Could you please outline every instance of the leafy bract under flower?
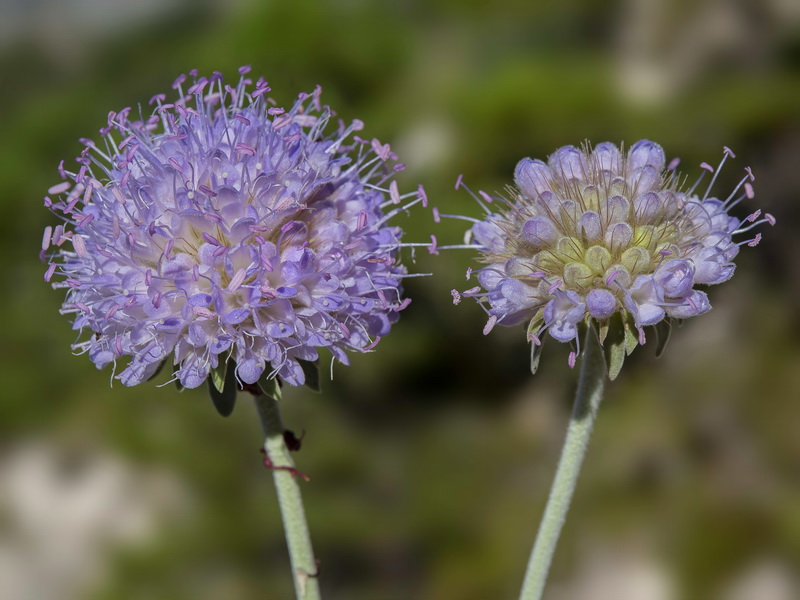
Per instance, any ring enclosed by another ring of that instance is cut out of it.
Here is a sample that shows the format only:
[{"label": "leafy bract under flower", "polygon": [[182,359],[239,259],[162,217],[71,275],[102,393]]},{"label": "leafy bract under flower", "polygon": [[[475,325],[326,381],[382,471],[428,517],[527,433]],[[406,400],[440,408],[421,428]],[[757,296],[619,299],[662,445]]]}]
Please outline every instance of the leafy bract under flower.
[{"label": "leafy bract under flower", "polygon": [[486,332],[495,324],[512,325],[528,320],[529,339],[538,346],[545,332],[560,342],[577,342],[579,325],[595,321],[604,339],[611,324],[625,328],[621,343],[630,351],[645,340],[643,328],[671,318],[684,319],[712,309],[706,293],[698,286],[722,283],[734,275],[734,260],[742,244],[756,245],[762,236],[737,242],[733,238],[764,222],[774,224],[773,216],[756,211],[741,222],[728,211],[745,197],[753,198],[750,169],[725,201],[709,195],[721,167],[733,154],[727,147],[718,169],[702,164],[714,176],[702,196],[696,192],[699,182],[684,190],[674,172],[677,160],[667,166],[661,146],[642,139],[625,152],[609,142],[581,149],[571,146],[559,148],[546,162],[525,158],[515,169],[515,188],[509,188],[511,200],[482,193],[474,196],[486,213],[484,220],[475,220],[464,246],[480,250],[485,267],[475,271],[480,285],[463,293],[477,298],[490,317]]},{"label": "leafy bract under flower", "polygon": [[387,333],[409,300],[402,301],[400,281],[407,271],[396,262],[401,230],[386,224],[392,216],[425,198],[422,191],[401,196],[390,176],[401,167],[388,145],[351,135],[364,126],[359,120],[324,133],[333,113],[319,102],[320,89],[302,95],[287,112],[264,95],[271,89],[262,78],[253,85],[244,66],[236,86],[226,85],[218,72],[207,78],[194,73],[186,93],[187,76],[180,76],[173,85],[178,97],[168,103],[165,95],[154,96],[152,116],[132,121],[130,108],[109,115],[101,145],[85,139],[76,173],[59,166],[62,182],[50,188],[45,203],[64,223],[45,231],[41,256],[50,263],[45,279],[63,275],[53,286],[68,289],[62,312],[74,314],[74,328],[90,335],[73,346],[76,351],[87,352],[98,368],[130,356],[129,364],[116,376],[126,385],[135,385],[150,377],[171,354],[176,377],[184,387],[195,388],[230,358],[236,361],[236,378],[251,385],[266,373],[298,386],[305,379],[300,361],[316,361],[319,348],[326,348],[340,361],[347,363],[346,351],[368,351]]}]

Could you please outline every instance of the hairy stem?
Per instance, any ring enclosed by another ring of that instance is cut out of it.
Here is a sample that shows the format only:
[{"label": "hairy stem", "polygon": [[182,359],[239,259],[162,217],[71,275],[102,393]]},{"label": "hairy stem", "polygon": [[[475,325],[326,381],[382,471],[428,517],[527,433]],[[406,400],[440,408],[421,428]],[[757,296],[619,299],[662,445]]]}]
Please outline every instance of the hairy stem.
[{"label": "hairy stem", "polygon": [[574,492],[593,426],[597,410],[602,399],[606,375],[606,368],[603,352],[594,329],[588,326],[585,341],[585,350],[581,363],[578,387],[560,459],[525,575],[520,600],[539,600],[543,593],[552,559]]},{"label": "hairy stem", "polygon": [[317,577],[317,568],[305,515],[299,486],[295,476],[294,463],[284,440],[284,429],[279,408],[279,401],[265,394],[255,396],[256,406],[266,438],[264,448],[272,467],[290,558],[296,595],[297,600],[320,600],[320,595]]}]

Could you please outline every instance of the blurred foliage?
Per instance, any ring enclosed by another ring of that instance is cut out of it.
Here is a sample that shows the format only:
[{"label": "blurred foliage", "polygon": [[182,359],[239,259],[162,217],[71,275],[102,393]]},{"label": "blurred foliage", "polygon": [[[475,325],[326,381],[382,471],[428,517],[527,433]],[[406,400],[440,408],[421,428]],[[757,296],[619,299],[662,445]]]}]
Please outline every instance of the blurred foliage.
[{"label": "blurred foliage", "polygon": [[[716,310],[676,331],[664,358],[655,363],[650,345],[637,349],[608,393],[553,572],[554,585],[567,586],[582,574],[588,547],[616,548],[634,538],[660,557],[681,598],[712,599],[752,562],[767,556],[800,570],[800,390],[798,190],[800,186],[800,14],[780,2],[711,3],[558,1],[302,2],[177,3],[128,28],[69,35],[69,27],[83,17],[79,7],[57,28],[20,34],[0,49],[2,93],[0,264],[7,290],[0,296],[1,460],[30,439],[45,439],[60,452],[76,447],[121,456],[136,467],[167,469],[190,491],[184,508],[141,544],[113,546],[107,571],[86,599],[290,598],[291,580],[270,474],[260,465],[258,420],[244,397],[229,420],[219,418],[202,390],[177,394],[172,386],[108,387],[109,372],[96,372],[86,357],[69,356],[72,333],[58,310],[62,294],[48,289],[36,255],[43,227],[54,220],[39,201],[55,180],[58,161],[78,154],[77,138],[94,136],[110,110],[145,102],[191,68],[223,71],[230,79],[242,63],[268,78],[281,105],[321,83],[325,100],[345,119],[362,118],[368,135],[389,141],[410,167],[400,177],[401,188],[424,184],[431,202],[446,212],[477,215],[477,206],[452,184],[460,172],[473,189],[502,190],[523,156],[543,157],[564,143],[657,139],[693,179],[700,161],[717,162],[724,143],[739,155],[720,176],[717,190],[731,189],[748,163],[756,173],[757,206],[775,214],[779,222],[756,250],[745,248],[735,280],[709,293]],[[483,599],[515,596],[559,451],[574,383],[563,346],[549,343],[536,378],[530,376],[523,330],[496,330],[484,338],[481,311],[472,303],[451,306],[449,289],[464,287],[463,273],[474,257],[455,251],[407,258],[411,269],[435,274],[406,285],[413,303],[377,353],[353,357],[351,367],[336,366],[333,382],[324,374],[322,395],[291,389],[284,394],[286,424],[307,434],[297,464],[312,477],[304,496],[321,569],[321,588],[327,599]],[[464,223],[435,224],[421,209],[400,222],[414,241],[459,241]],[[15,525],[0,518],[0,536]]]}]

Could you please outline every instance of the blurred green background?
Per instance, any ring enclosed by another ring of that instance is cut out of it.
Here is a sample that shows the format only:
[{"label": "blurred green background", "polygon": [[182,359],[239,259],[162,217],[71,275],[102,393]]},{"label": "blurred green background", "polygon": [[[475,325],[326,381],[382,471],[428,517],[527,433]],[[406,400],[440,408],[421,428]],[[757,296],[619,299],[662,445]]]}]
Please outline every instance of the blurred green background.
[{"label": "blurred green background", "polygon": [[[608,391],[554,566],[547,600],[791,600],[800,597],[800,346],[798,342],[800,290],[800,4],[787,0],[655,0],[534,2],[509,0],[223,2],[91,0],[0,2],[0,228],[3,326],[0,332],[0,597],[11,600],[280,599],[292,597],[288,563],[270,473],[261,466],[261,435],[252,405],[244,396],[231,419],[216,416],[203,390],[177,394],[171,386],[108,387],[110,374],[69,353],[73,334],[58,310],[63,292],[48,289],[37,256],[43,226],[55,222],[40,200],[57,178],[57,162],[79,154],[78,137],[94,137],[110,110],[145,102],[188,69],[221,70],[232,80],[243,63],[269,80],[281,105],[320,83],[326,100],[345,119],[360,118],[409,165],[399,181],[407,191],[423,183],[433,204],[448,212],[478,215],[478,207],[452,184],[461,172],[473,188],[502,191],[520,157],[544,157],[561,144],[656,139],[693,179],[702,160],[716,165],[725,144],[738,153],[715,187],[724,197],[750,164],[756,176],[757,198],[739,216],[759,206],[779,219],[757,249],[743,248],[736,278],[709,292],[715,310],[675,332],[665,357],[655,362],[651,345],[638,349]],[[409,268],[435,275],[407,282],[412,304],[378,351],[338,367],[320,396],[292,388],[283,395],[287,427],[307,433],[297,466],[313,478],[304,490],[326,600],[491,600],[516,596],[559,452],[576,378],[566,365],[567,346],[549,343],[538,375],[531,377],[523,329],[497,329],[484,338],[482,312],[471,301],[452,306],[449,289],[466,287],[463,274],[475,257],[459,250],[431,257],[423,250]],[[428,208],[401,220],[410,241],[458,242],[463,223],[433,223]]]}]

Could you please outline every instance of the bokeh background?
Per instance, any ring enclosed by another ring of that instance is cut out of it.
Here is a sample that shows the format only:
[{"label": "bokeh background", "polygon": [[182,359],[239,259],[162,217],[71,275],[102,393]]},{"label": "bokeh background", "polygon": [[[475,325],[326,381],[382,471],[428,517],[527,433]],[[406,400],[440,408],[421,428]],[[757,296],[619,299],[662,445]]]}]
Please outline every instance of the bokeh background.
[{"label": "bokeh background", "polygon": [[[261,435],[252,405],[244,396],[228,420],[216,415],[203,390],[176,393],[172,386],[109,387],[109,375],[68,351],[73,335],[58,309],[63,294],[46,286],[37,256],[42,228],[55,222],[40,200],[57,178],[57,161],[78,155],[78,138],[95,136],[110,110],[145,102],[188,69],[220,70],[233,79],[243,63],[268,78],[280,104],[321,83],[325,99],[344,119],[364,119],[367,134],[388,142],[408,165],[399,182],[407,190],[424,183],[432,203],[449,212],[478,215],[478,207],[452,184],[461,172],[473,188],[502,191],[522,156],[544,157],[564,143],[657,139],[693,179],[702,160],[716,165],[725,144],[738,154],[721,174],[717,189],[724,197],[750,164],[756,176],[757,198],[740,216],[759,206],[779,219],[757,249],[744,248],[734,280],[710,291],[714,311],[675,332],[664,359],[654,360],[651,345],[638,349],[607,392],[571,513],[555,561],[547,600],[792,600],[800,597],[800,235],[800,4],[793,0],[650,0],[533,2],[514,0],[369,1],[1,0],[0,5],[0,316],[0,598],[12,600],[284,599],[293,595],[271,474],[261,466]],[[453,307],[448,290],[465,287],[464,271],[475,257],[461,250],[430,257],[423,249],[408,266],[434,276],[407,282],[412,304],[376,353],[354,357],[350,368],[338,366],[321,395],[291,388],[283,396],[287,426],[307,436],[296,461],[313,480],[303,487],[326,600],[491,600],[516,596],[559,451],[575,384],[565,345],[549,344],[538,375],[530,376],[523,329],[498,329],[483,337],[483,314],[471,301]],[[462,222],[433,224],[429,208],[401,220],[411,241],[459,241]]]}]

